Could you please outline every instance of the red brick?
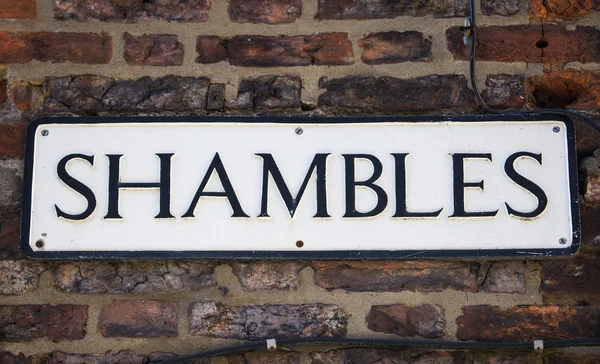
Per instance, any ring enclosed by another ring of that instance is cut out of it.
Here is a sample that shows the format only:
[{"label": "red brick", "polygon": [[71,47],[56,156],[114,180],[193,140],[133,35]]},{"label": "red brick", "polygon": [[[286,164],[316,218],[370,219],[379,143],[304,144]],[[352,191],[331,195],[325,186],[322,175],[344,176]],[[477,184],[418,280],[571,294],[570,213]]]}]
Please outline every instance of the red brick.
[{"label": "red brick", "polygon": [[229,264],[233,267],[233,272],[242,286],[243,291],[269,290],[274,289],[284,290],[289,289],[297,289],[300,283],[300,271],[308,264],[301,262],[234,262]]},{"label": "red brick", "polygon": [[164,66],[178,66],[183,63],[184,51],[184,47],[177,39],[177,35],[157,34],[134,36],[128,33],[124,33],[123,37],[125,42],[124,49],[124,57],[126,62],[133,65]]},{"label": "red brick", "polygon": [[581,210],[581,231],[582,229],[581,238],[582,238],[581,253],[591,253],[593,254],[600,253],[600,224],[597,222],[600,221],[600,205],[593,209],[590,208]]},{"label": "red brick", "polygon": [[513,15],[519,12],[519,0],[481,0],[481,10],[484,15],[503,15],[501,16]]},{"label": "red brick", "polygon": [[229,306],[214,302],[195,302],[190,305],[188,315],[189,334],[193,335],[250,340],[278,337],[279,338],[306,338],[329,337],[342,337],[346,335],[348,322],[346,314],[335,305],[321,304],[291,305],[273,305]]},{"label": "red brick", "polygon": [[429,112],[434,110],[455,111],[465,112],[475,109],[476,103],[473,93],[467,86],[467,81],[463,75],[431,75],[423,77],[408,79],[400,79],[389,77],[352,77],[328,80],[324,77],[319,81],[319,86],[328,90],[324,94],[320,95],[318,101],[319,105],[340,108],[353,109],[362,113],[367,112]]},{"label": "red brick", "polygon": [[572,259],[555,261],[541,262],[541,280],[540,289],[545,303],[556,304],[596,304],[600,303],[600,285],[597,281],[597,277],[600,276],[600,256],[589,257],[579,256]]},{"label": "red brick", "polygon": [[503,310],[496,306],[481,305],[463,307],[463,314],[457,318],[458,331],[456,336],[460,340],[469,340],[491,342],[502,341],[530,341],[538,339],[545,340],[558,340],[576,338],[590,338],[600,336],[600,307],[584,306],[520,306],[507,310]]},{"label": "red brick", "polygon": [[23,156],[24,152],[25,132],[26,134],[27,124],[23,123],[13,123],[9,124],[0,124],[0,157],[18,157]]},{"label": "red brick", "polygon": [[566,20],[576,20],[584,17],[594,11],[600,10],[600,2],[592,0],[579,0],[575,1],[563,0],[529,0],[529,17],[531,22],[550,21],[557,19]]},{"label": "red brick", "polygon": [[430,39],[424,39],[422,33],[416,31],[398,32],[392,31],[388,32],[373,33],[362,39],[358,43],[362,50],[362,54],[361,58],[364,63],[374,65],[378,64],[423,61],[432,61],[431,47],[432,43]]},{"label": "red brick", "polygon": [[254,67],[291,66],[326,65],[346,65],[354,63],[352,46],[347,33],[324,33],[310,36],[281,36],[277,37],[254,35],[239,35],[227,40],[221,40],[217,43],[216,37],[203,37],[198,39],[197,48],[200,55],[196,62],[205,63],[214,63],[227,59],[231,65]]},{"label": "red brick", "polygon": [[339,262],[313,262],[312,266],[315,270],[315,283],[319,286],[326,289],[343,289],[349,291],[441,291],[445,289],[452,289],[469,292],[477,292],[476,276],[477,278],[478,263],[460,262],[405,261],[341,261]]},{"label": "red brick", "polygon": [[534,76],[526,78],[525,87],[529,106],[533,108],[567,108],[583,110],[594,110],[600,108],[600,72],[580,71],[572,71],[546,70],[542,76]]},{"label": "red brick", "polygon": [[21,257],[20,240],[20,212],[4,212],[0,214],[0,260],[7,259],[13,259]]},{"label": "red brick", "polygon": [[457,364],[462,363],[461,356],[462,352],[418,352],[407,350],[366,349],[360,348],[353,349],[344,349],[332,350],[324,352],[312,352],[309,354],[313,364],[378,364],[382,363],[423,364]]},{"label": "red brick", "polygon": [[112,38],[106,33],[99,34],[93,33],[44,32],[24,32],[12,33],[0,32],[0,63],[8,64],[17,63],[26,63],[35,60],[45,62],[49,61],[56,62],[67,62],[90,64],[107,64],[112,57]]},{"label": "red brick", "polygon": [[263,23],[269,24],[292,23],[302,14],[302,0],[230,0],[228,10],[231,21],[240,22]]},{"label": "red brick", "polygon": [[85,20],[89,18],[97,19],[103,21],[112,21],[135,22],[141,19],[145,19],[152,18],[171,21],[204,22],[208,21],[208,12],[210,8],[210,0],[171,0],[167,1],[159,0],[110,0],[94,1],[90,4],[90,0],[53,0],[54,12],[55,19],[70,19]]},{"label": "red brick", "polygon": [[196,59],[196,62],[204,64],[216,63],[227,60],[227,50],[224,45],[225,45],[225,41],[221,39],[217,36],[198,36],[197,39],[196,50],[199,55]]},{"label": "red brick", "polygon": [[8,98],[7,94],[8,92],[7,88],[7,84],[8,84],[6,79],[0,79],[0,105],[2,105],[6,102]]},{"label": "red brick", "polygon": [[[478,27],[477,34],[476,59],[480,61],[519,62],[553,62],[557,63],[578,62],[600,62],[600,30],[590,26],[578,26],[572,31],[567,31],[563,26],[544,24],[543,39],[548,45],[543,48],[537,48],[541,45],[542,35],[541,25],[523,25]],[[457,26],[446,30],[448,48],[456,60],[469,60],[469,48],[463,44],[463,34]]]},{"label": "red brick", "polygon": [[46,364],[148,364],[147,357],[143,355],[139,355],[127,350],[117,352],[113,352],[109,351],[104,354],[84,354],[68,353],[57,351],[54,352],[49,355],[48,360]]},{"label": "red brick", "polygon": [[130,262],[76,262],[60,264],[54,270],[54,276],[55,288],[62,292],[75,293],[141,293],[168,292],[176,290],[198,291],[215,286],[215,281],[212,275],[216,263],[206,262],[166,261],[132,261]]},{"label": "red brick", "polygon": [[0,159],[0,212],[16,211],[20,208],[23,182],[23,164],[22,160],[10,159]]},{"label": "red brick", "polygon": [[0,295],[17,295],[36,290],[38,286],[40,274],[47,268],[42,262],[38,262],[27,260],[0,260]]},{"label": "red brick", "polygon": [[319,0],[318,9],[316,16],[317,19],[373,19],[392,18],[400,16],[422,16],[431,15],[435,18],[458,17],[462,17],[468,15],[468,2],[463,0],[397,0],[393,1],[385,0]]},{"label": "red brick", "polygon": [[430,305],[426,304],[418,306],[409,306],[397,304],[395,305],[380,305],[372,307],[366,318],[367,324],[369,329],[374,331],[398,335],[405,337],[411,337],[418,336],[426,338],[435,338],[443,336],[445,328],[444,309],[438,305]]},{"label": "red brick", "polygon": [[600,203],[600,176],[588,176],[585,181],[584,189],[585,187],[584,196],[584,200],[588,203],[595,204]]},{"label": "red brick", "polygon": [[84,338],[86,333],[85,328],[88,319],[87,310],[88,306],[84,305],[74,305],[62,304],[53,306],[49,305],[12,305],[0,306],[0,341],[16,342],[23,341],[29,341],[37,338],[46,337],[53,341],[72,340],[80,340]]},{"label": "red brick", "polygon": [[98,320],[98,329],[104,337],[146,337],[169,336],[177,336],[178,332],[177,325],[177,304],[173,302],[160,301],[124,300],[114,301],[111,305],[104,306]]},{"label": "red brick", "polygon": [[36,0],[4,0],[0,2],[0,18],[27,19],[36,19],[37,13]]},{"label": "red brick", "polygon": [[302,104],[301,98],[302,83],[300,77],[286,76],[267,76],[254,77],[242,80],[239,85],[237,97],[229,103],[229,108],[234,109],[300,109]]},{"label": "red brick", "polygon": [[0,352],[0,363],[7,364],[31,364],[33,363],[32,358],[31,356],[25,356],[22,352],[17,355],[13,354],[9,352]]},{"label": "red brick", "polygon": [[24,111],[29,111],[32,109],[32,105],[34,93],[30,84],[26,82],[19,82],[10,85],[10,94],[11,100],[19,110]]},{"label": "red brick", "polygon": [[526,103],[526,94],[524,86],[525,80],[524,75],[517,75],[500,74],[496,75],[491,75],[486,78],[485,84],[486,88],[482,91],[482,98],[490,107],[500,109],[514,109],[518,110],[524,108]]},{"label": "red brick", "polygon": [[545,364],[595,364],[600,363],[600,355],[596,354],[579,355],[571,353],[550,353],[548,356]]}]

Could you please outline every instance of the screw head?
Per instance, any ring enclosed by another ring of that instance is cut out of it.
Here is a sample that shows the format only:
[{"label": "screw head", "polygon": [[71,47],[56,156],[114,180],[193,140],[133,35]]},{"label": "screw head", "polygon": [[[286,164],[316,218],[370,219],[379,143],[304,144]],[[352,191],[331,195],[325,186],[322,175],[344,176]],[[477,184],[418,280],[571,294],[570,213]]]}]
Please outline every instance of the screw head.
[{"label": "screw head", "polygon": [[42,239],[40,239],[36,241],[35,246],[38,248],[42,248],[44,245],[44,240]]},{"label": "screw head", "polygon": [[552,130],[553,130],[554,133],[556,133],[560,132],[560,127],[556,126],[554,126]]},{"label": "screw head", "polygon": [[304,134],[303,133],[303,129],[299,127],[295,129],[295,133],[298,135]]},{"label": "screw head", "polygon": [[297,242],[296,240],[296,245],[298,248],[302,248],[304,246],[304,242],[302,240],[298,240]]},{"label": "screw head", "polygon": [[49,135],[49,131],[45,129],[44,128],[41,132],[42,137],[43,136],[45,136]]},{"label": "screw head", "polygon": [[560,238],[559,241],[560,244],[563,245],[567,244],[567,239],[563,237],[564,238]]}]

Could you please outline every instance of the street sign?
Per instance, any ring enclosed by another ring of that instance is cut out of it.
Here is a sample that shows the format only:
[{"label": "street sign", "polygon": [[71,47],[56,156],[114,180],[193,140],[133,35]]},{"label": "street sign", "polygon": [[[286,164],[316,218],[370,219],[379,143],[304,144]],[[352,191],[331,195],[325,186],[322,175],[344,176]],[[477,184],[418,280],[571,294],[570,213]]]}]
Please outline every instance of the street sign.
[{"label": "street sign", "polygon": [[575,141],[571,121],[563,117],[499,115],[495,116],[307,118],[261,117],[147,117],[41,118],[30,124],[27,137],[22,225],[22,248],[31,257],[53,259],[76,258],[287,258],[320,259],[545,256],[573,255],[578,249],[580,237]]}]

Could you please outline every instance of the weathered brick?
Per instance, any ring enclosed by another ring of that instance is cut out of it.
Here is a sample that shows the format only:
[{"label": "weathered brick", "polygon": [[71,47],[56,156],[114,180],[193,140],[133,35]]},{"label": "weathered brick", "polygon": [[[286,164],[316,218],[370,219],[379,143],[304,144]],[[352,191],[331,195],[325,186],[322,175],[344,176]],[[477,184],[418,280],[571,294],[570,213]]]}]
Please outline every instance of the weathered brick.
[{"label": "weathered brick", "polygon": [[[227,364],[301,364],[301,357],[300,353],[279,351],[277,352],[251,352],[239,355],[230,355],[223,358]],[[216,364],[217,360],[213,363]]]},{"label": "weathered brick", "polygon": [[458,352],[453,353],[449,352],[418,352],[403,350],[369,349],[356,349],[347,349],[333,350],[325,352],[315,352],[309,353],[313,364],[348,364],[346,363],[359,364],[399,363],[406,364],[427,364],[431,363],[440,364],[456,364],[461,363],[454,359],[462,353]]},{"label": "weathered brick", "polygon": [[245,79],[240,82],[236,99],[229,103],[229,108],[236,109],[266,109],[295,108],[299,109],[301,106],[301,94],[302,84],[299,77],[285,76],[267,76]]},{"label": "weathered brick", "polygon": [[278,289],[282,290],[289,289],[297,289],[300,283],[300,271],[308,264],[304,262],[234,262],[229,264],[233,267],[233,272],[242,286],[242,290],[250,291]]},{"label": "weathered brick", "polygon": [[388,32],[373,33],[362,39],[358,43],[362,50],[362,54],[361,58],[364,63],[374,65],[379,64],[422,61],[432,61],[431,49],[432,43],[430,39],[424,39],[421,32],[414,31],[400,32],[392,31]]},{"label": "weathered brick", "polygon": [[526,95],[524,86],[525,80],[524,75],[517,75],[499,74],[497,75],[491,75],[486,78],[485,84],[486,88],[483,90],[482,95],[483,100],[492,108],[505,109],[524,109],[526,102]]},{"label": "weathered brick", "polygon": [[87,75],[50,78],[46,79],[44,86],[46,97],[44,111],[52,113],[59,112],[89,113],[106,112],[171,111],[199,110],[204,111],[206,107],[206,98],[210,81],[204,78],[200,78],[173,76],[167,76],[153,80],[149,76],[134,80],[115,80],[110,78]]},{"label": "weathered brick", "polygon": [[[0,107],[0,118],[6,123],[20,123],[21,127],[25,128],[25,123],[27,123],[41,114],[41,110],[43,106],[44,100],[43,90],[41,85],[26,81],[12,81],[8,87],[8,102],[2,107]],[[22,142],[24,138],[13,140],[11,136],[11,140],[6,143],[16,143],[18,140],[23,148]],[[23,155],[22,149],[18,155]]]},{"label": "weathered brick", "polygon": [[209,87],[207,98],[207,111],[219,110],[223,110],[225,105],[225,84],[220,84],[212,83]]},{"label": "weathered brick", "polygon": [[137,20],[151,18],[174,21],[204,22],[208,20],[208,12],[210,8],[210,0],[171,0],[167,1],[159,0],[104,0],[91,2],[88,0],[53,0],[54,16],[57,19],[70,19],[85,20],[89,18],[97,19],[103,21],[115,21],[136,22]]},{"label": "weathered brick", "polygon": [[198,36],[197,39],[196,50],[199,55],[196,59],[196,62],[204,64],[216,63],[227,60],[227,49],[225,48],[225,44],[226,40],[222,39],[217,36]]},{"label": "weathered brick", "polygon": [[407,261],[406,261],[341,261],[337,262],[313,262],[312,266],[315,270],[315,283],[324,289],[343,289],[349,291],[440,291],[446,289],[453,289],[461,291],[473,292],[477,291],[476,277],[477,278],[478,263],[462,262]]},{"label": "weathered brick", "polygon": [[316,16],[317,19],[373,19],[392,18],[400,16],[422,16],[431,15],[435,18],[462,17],[468,15],[468,2],[463,0],[437,0],[433,1],[423,0],[400,0],[391,2],[387,0],[319,0],[318,9]]},{"label": "weathered brick", "polygon": [[25,356],[22,352],[17,355],[13,354],[9,352],[0,352],[0,363],[7,364],[31,364],[33,363],[32,358],[31,356]]},{"label": "weathered brick", "polygon": [[519,0],[481,0],[481,10],[484,15],[500,15],[504,16],[513,15],[519,12]]},{"label": "weathered brick", "polygon": [[[600,62],[600,48],[596,45],[600,44],[600,30],[590,26],[579,26],[570,32],[564,27],[557,25],[544,24],[542,41],[542,30],[540,25],[523,25],[478,27],[477,32],[476,59],[480,61],[519,62],[553,62],[557,63],[578,62]],[[463,44],[463,33],[457,26],[446,30],[447,44],[448,48],[456,60],[469,60],[469,48]]]},{"label": "weathered brick", "polygon": [[600,333],[600,307],[584,306],[520,306],[507,310],[503,310],[497,306],[480,305],[476,306],[464,306],[462,315],[457,318],[458,331],[456,336],[460,340],[469,340],[490,342],[545,340],[557,340],[561,339],[598,337]]},{"label": "weathered brick", "polygon": [[600,206],[594,209],[581,209],[581,229],[582,231],[581,236],[582,242],[580,251],[583,253],[590,253],[595,254],[600,252],[600,224],[597,223],[600,221]]},{"label": "weathered brick", "polygon": [[320,87],[328,90],[319,97],[318,105],[354,109],[363,111],[392,112],[425,112],[434,110],[467,111],[476,108],[476,103],[472,92],[467,86],[467,81],[463,75],[430,75],[424,77],[408,79],[400,79],[389,77],[352,77],[328,80],[322,78],[319,83]]},{"label": "weathered brick", "polygon": [[491,353],[483,352],[468,352],[463,354],[465,356],[457,356],[456,364],[542,364],[539,353],[499,353],[489,352]]},{"label": "weathered brick", "polygon": [[544,303],[559,304],[593,304],[600,303],[600,286],[595,278],[600,276],[600,256],[589,257],[579,256],[572,259],[555,261],[541,262],[541,279],[540,290],[544,298]]},{"label": "weathered brick", "polygon": [[310,36],[281,36],[277,37],[256,35],[239,35],[227,40],[219,39],[213,36],[203,36],[198,38],[197,47],[199,54],[197,62],[202,63],[213,63],[228,59],[230,64],[238,66],[257,67],[288,66],[331,65],[346,65],[354,63],[352,46],[347,33],[324,33]]},{"label": "weathered brick", "polygon": [[481,286],[483,291],[491,293],[518,293],[522,294],[526,293],[526,264],[523,262],[493,262],[487,269],[482,275],[481,269],[479,274],[483,276]]},{"label": "weathered brick", "polygon": [[420,336],[426,338],[436,338],[444,335],[445,327],[445,312],[442,306],[425,304],[417,306],[409,306],[398,304],[393,305],[381,305],[373,306],[366,317],[367,325],[370,330],[408,337]]},{"label": "weathered brick", "polygon": [[175,290],[199,291],[214,286],[215,282],[212,274],[216,263],[175,261],[163,261],[111,262],[77,262],[61,264],[54,269],[54,278],[55,286],[59,291],[73,293],[141,293],[164,292]]},{"label": "weathered brick", "polygon": [[0,260],[0,295],[16,295],[35,290],[38,286],[40,274],[46,269],[44,263],[25,260]]},{"label": "weathered brick", "polygon": [[237,339],[255,340],[267,338],[305,338],[328,337],[342,337],[346,335],[347,329],[347,315],[335,305],[321,304],[291,305],[271,305],[229,306],[214,302],[195,302],[190,305],[188,315],[189,333],[195,335]]},{"label": "weathered brick", "polygon": [[547,70],[543,75],[528,77],[525,82],[526,96],[530,103],[530,107],[549,108],[570,108],[584,110],[592,110],[600,108],[600,72],[580,71],[569,71]]},{"label": "weathered brick", "polygon": [[585,355],[579,355],[571,353],[558,353],[550,353],[547,358],[545,364],[595,364],[600,363],[600,355],[589,354]]},{"label": "weathered brick", "polygon": [[21,256],[20,241],[20,212],[0,212],[0,260],[18,258]]},{"label": "weathered brick", "polygon": [[530,21],[538,23],[542,21],[546,22],[558,19],[565,20],[576,20],[582,18],[595,10],[600,11],[600,2],[593,0],[580,0],[576,1],[560,0],[529,0],[529,15]]},{"label": "weathered brick", "polygon": [[177,304],[173,302],[159,301],[125,300],[118,300],[109,305],[103,307],[98,320],[98,330],[105,337],[146,337],[169,336],[177,336],[178,332],[177,325]]},{"label": "weathered brick", "polygon": [[48,358],[47,364],[147,364],[147,358],[143,355],[139,355],[127,350],[115,352],[108,351],[104,354],[84,354],[68,353],[57,351],[50,354]]},{"label": "weathered brick", "polygon": [[12,123],[8,124],[0,124],[0,157],[18,157],[23,156],[24,152],[25,132],[26,134],[27,124],[23,123]]},{"label": "weathered brick", "polygon": [[22,32],[14,33],[0,32],[0,63],[8,64],[17,63],[25,63],[35,60],[46,62],[68,62],[90,64],[107,64],[112,57],[112,38],[106,33],[80,33],[58,32]]},{"label": "weathered brick", "polygon": [[36,0],[4,0],[0,2],[0,18],[27,19],[35,19],[37,15],[37,11]]},{"label": "weathered brick", "polygon": [[21,201],[21,195],[23,180],[23,164],[22,160],[6,159],[8,160],[0,160],[0,211],[14,211],[20,207]]},{"label": "weathered brick", "polygon": [[585,187],[584,198],[586,202],[595,204],[596,203],[600,203],[600,176],[587,176],[585,183]]},{"label": "weathered brick", "polygon": [[31,110],[32,106],[33,96],[34,98],[34,92],[30,84],[26,82],[18,82],[10,85],[10,97],[12,102],[22,111],[27,111]]},{"label": "weathered brick", "polygon": [[134,65],[165,66],[181,65],[183,63],[184,49],[183,45],[178,40],[177,35],[159,34],[145,34],[137,37],[126,32],[123,36],[125,42],[124,49],[124,58],[127,63]]},{"label": "weathered brick", "polygon": [[0,79],[0,106],[4,104],[5,104],[8,99],[8,92],[7,88],[8,82],[6,79]]},{"label": "weathered brick", "polygon": [[229,16],[232,21],[241,22],[264,23],[269,24],[292,23],[302,14],[302,0],[230,0],[228,10]]},{"label": "weathered brick", "polygon": [[86,333],[85,328],[88,319],[87,310],[88,306],[84,305],[72,305],[62,304],[53,306],[49,305],[8,305],[0,306],[0,341],[16,342],[21,341],[28,341],[42,337],[46,337],[53,341],[70,340],[80,340],[84,338]]}]

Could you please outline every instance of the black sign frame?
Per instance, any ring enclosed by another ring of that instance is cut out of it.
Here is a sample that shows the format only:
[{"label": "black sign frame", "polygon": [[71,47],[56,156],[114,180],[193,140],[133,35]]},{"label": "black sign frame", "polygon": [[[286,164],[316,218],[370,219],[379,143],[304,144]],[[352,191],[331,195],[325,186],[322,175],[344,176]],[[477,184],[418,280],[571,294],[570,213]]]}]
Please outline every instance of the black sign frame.
[{"label": "black sign frame", "polygon": [[[373,259],[437,259],[460,258],[481,259],[565,257],[576,255],[581,243],[580,213],[575,131],[571,119],[562,115],[536,114],[495,114],[490,115],[416,116],[376,116],[354,117],[289,117],[267,116],[254,117],[242,116],[155,116],[151,117],[121,116],[100,117],[96,116],[70,117],[44,117],[36,119],[29,124],[26,136],[24,178],[21,219],[21,247],[24,254],[30,258],[50,260],[119,259],[226,259],[244,260],[267,259],[348,260]],[[34,148],[35,136],[39,126],[48,124],[151,123],[167,122],[178,123],[246,123],[253,124],[268,123],[291,124],[299,126],[309,123],[313,124],[409,122],[421,123],[428,122],[500,122],[505,121],[516,122],[541,121],[554,120],[563,122],[566,127],[572,228],[572,243],[569,247],[558,249],[506,249],[484,250],[391,250],[329,251],[145,251],[34,251],[29,244]]]}]

